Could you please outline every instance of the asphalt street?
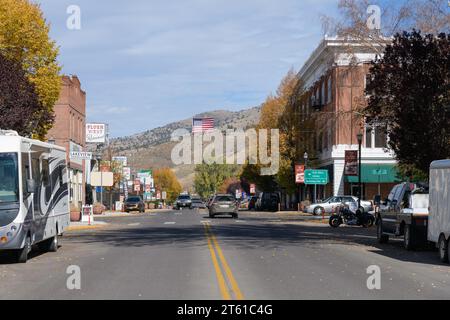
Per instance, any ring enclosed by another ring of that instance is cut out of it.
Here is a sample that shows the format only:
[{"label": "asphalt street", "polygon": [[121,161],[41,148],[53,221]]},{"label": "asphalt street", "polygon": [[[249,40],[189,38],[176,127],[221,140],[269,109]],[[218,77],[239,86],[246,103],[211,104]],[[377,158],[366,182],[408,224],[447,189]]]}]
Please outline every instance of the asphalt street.
[{"label": "asphalt street", "polygon": [[[440,263],[436,252],[425,250],[410,252],[404,250],[400,241],[393,241],[385,245],[376,244],[375,228],[342,227],[336,230],[318,221],[305,221],[294,215],[281,215],[266,213],[241,212],[238,220],[227,217],[210,219],[205,211],[184,210],[117,217],[104,217],[96,219],[109,223],[100,229],[68,232],[60,241],[61,245],[57,253],[44,253],[34,250],[27,264],[15,264],[8,254],[0,254],[0,299],[262,299],[450,299],[450,266]],[[369,290],[367,286],[367,267],[377,265],[381,271],[381,289]],[[81,289],[71,289],[67,287],[69,266],[79,266]]]}]

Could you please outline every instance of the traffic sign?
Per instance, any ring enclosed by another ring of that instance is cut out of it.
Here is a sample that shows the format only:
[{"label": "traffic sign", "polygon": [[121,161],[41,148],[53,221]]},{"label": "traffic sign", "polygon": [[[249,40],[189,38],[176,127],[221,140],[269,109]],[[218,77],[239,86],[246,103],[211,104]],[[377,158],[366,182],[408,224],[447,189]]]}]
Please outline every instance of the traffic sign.
[{"label": "traffic sign", "polygon": [[328,174],[328,170],[305,170],[305,184],[310,185],[324,185],[328,184],[329,180]]}]

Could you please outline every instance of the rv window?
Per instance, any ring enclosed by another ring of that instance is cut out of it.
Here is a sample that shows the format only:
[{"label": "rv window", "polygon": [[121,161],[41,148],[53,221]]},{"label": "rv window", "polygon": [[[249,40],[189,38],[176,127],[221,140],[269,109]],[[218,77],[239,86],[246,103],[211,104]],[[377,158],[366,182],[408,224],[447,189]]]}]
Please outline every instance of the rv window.
[{"label": "rv window", "polygon": [[49,175],[49,163],[48,159],[43,159],[42,162],[42,180],[44,187],[45,187],[49,186],[50,182]]},{"label": "rv window", "polygon": [[18,159],[16,153],[0,153],[0,203],[7,202],[15,202],[19,201],[19,194],[18,171]]}]

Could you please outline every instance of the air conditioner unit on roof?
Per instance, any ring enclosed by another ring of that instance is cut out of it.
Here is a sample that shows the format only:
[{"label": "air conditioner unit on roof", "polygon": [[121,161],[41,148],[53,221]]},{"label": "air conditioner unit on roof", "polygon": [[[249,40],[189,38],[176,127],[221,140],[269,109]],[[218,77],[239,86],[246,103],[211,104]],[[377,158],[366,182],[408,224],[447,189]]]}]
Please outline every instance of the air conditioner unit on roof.
[{"label": "air conditioner unit on roof", "polygon": [[16,132],[18,131],[10,130],[1,130],[0,128],[0,135],[5,136],[18,136],[20,135]]}]

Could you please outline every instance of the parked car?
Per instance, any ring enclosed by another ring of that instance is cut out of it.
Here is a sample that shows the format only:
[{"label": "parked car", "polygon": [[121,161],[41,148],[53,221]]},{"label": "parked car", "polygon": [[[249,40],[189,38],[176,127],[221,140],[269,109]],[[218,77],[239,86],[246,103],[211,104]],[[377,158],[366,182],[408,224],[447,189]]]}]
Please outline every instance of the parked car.
[{"label": "parked car", "polygon": [[180,210],[183,208],[187,208],[192,209],[192,200],[190,195],[184,194],[180,194],[182,195],[179,195],[175,203],[175,209]]},{"label": "parked car", "polygon": [[209,218],[213,218],[218,215],[229,214],[234,218],[238,218],[238,213],[239,205],[233,195],[229,194],[216,194],[213,198],[209,206]]},{"label": "parked car", "polygon": [[257,196],[252,196],[249,201],[248,208],[248,210],[256,210],[256,202],[258,198]]},{"label": "parked car", "polygon": [[140,213],[144,213],[145,211],[145,204],[140,196],[131,196],[127,198],[124,204],[125,210],[127,212],[135,211],[139,211]]},{"label": "parked car", "polygon": [[256,210],[261,211],[277,211],[280,202],[280,198],[278,193],[266,192],[262,192],[258,197],[255,204]]},{"label": "parked car", "polygon": [[[337,207],[343,205],[341,204],[357,205],[358,201],[358,198],[354,196],[334,196],[317,203],[312,204],[306,207],[305,212],[315,215],[321,215],[324,213],[332,213]],[[373,202],[361,200],[361,205],[360,209],[362,213],[367,213],[374,210],[372,203]]]},{"label": "parked car", "polygon": [[377,230],[377,238],[379,243],[387,243],[390,237],[403,237],[404,241],[404,245],[406,249],[411,250],[420,245],[427,243],[427,233],[429,197],[427,186],[405,182],[394,186],[386,200],[381,205],[376,218]]},{"label": "parked car", "polygon": [[192,204],[192,208],[206,209],[206,205],[200,197],[192,197],[191,200]]},{"label": "parked car", "polygon": [[440,258],[442,262],[449,262],[450,250],[450,160],[433,161],[430,167],[430,175],[429,194],[430,206],[427,237],[428,241],[432,242],[438,249]]}]

